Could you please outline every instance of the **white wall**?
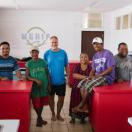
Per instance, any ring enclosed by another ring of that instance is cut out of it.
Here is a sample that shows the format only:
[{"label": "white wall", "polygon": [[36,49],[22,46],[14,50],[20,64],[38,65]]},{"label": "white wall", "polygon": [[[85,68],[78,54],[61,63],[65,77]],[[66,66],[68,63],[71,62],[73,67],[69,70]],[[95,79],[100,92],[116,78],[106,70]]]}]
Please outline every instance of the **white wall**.
[{"label": "white wall", "polygon": [[[45,30],[45,32],[50,34],[51,35],[57,35],[59,38],[60,47],[66,50],[68,54],[69,60],[78,60],[81,50],[81,35],[82,27],[82,21],[83,13],[79,12],[62,12],[40,11],[24,10],[26,11],[20,10],[10,10],[2,11],[1,9],[0,14],[0,42],[3,41],[9,41],[11,44],[11,55],[21,58],[24,57],[29,56],[29,46],[27,46],[27,42],[26,41],[21,39],[21,34],[26,32],[32,27],[36,26],[40,27]],[[129,49],[131,52],[132,50],[132,29],[119,31],[121,30],[115,30],[115,17],[118,16],[132,12],[132,5],[129,6],[112,12],[110,12],[104,13],[104,19],[103,23],[104,27],[103,27],[105,34],[104,42],[105,48],[109,49],[110,50],[115,54],[117,53],[117,49],[118,43],[123,42],[124,42],[128,43]],[[40,57],[43,57],[43,54],[46,50],[50,48],[50,46],[49,41],[47,44],[41,47],[40,52]]]},{"label": "white wall", "polygon": [[129,51],[132,51],[132,29],[116,30],[115,29],[115,18],[118,16],[120,16],[131,13],[132,11],[132,5],[129,5],[129,6],[116,10],[111,12],[105,13],[104,27],[105,29],[105,47],[112,51],[115,55],[117,52],[117,48],[119,43],[122,42],[126,42],[128,45]]},{"label": "white wall", "polygon": [[[11,55],[22,58],[23,57],[29,56],[29,45],[28,47],[26,41],[21,39],[21,34],[27,32],[30,28],[35,26],[40,27],[45,30],[45,32],[50,34],[51,35],[57,35],[59,38],[60,47],[66,50],[68,54],[69,60],[78,60],[81,49],[81,34],[82,18],[82,14],[79,12],[55,12],[35,11],[26,11],[18,10],[14,11],[12,10],[9,10],[5,11],[0,11],[0,42],[3,41],[9,41],[11,45]],[[40,48],[40,56],[43,57],[43,54],[46,50],[50,48],[50,44],[48,43]]]}]

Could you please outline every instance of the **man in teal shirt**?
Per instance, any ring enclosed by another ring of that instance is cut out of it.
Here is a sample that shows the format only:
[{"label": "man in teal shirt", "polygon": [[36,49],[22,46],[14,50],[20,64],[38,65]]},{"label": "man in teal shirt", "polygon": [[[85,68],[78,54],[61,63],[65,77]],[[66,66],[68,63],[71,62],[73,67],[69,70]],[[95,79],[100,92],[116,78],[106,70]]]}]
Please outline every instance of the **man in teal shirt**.
[{"label": "man in teal shirt", "polygon": [[[66,88],[66,84],[65,75],[64,73],[66,69],[66,73],[68,77],[69,75],[69,71],[68,60],[67,53],[63,50],[58,47],[58,38],[56,36],[52,36],[50,39],[51,45],[51,49],[48,50],[44,55],[44,60],[46,60],[51,78],[51,84],[50,101],[50,107],[52,114],[52,118],[51,118],[54,122],[57,119],[61,121],[65,121],[64,120],[60,114],[62,107],[63,107],[65,94]],[[54,107],[55,105],[54,100],[55,94],[58,95],[57,112],[57,117],[55,114]]]}]

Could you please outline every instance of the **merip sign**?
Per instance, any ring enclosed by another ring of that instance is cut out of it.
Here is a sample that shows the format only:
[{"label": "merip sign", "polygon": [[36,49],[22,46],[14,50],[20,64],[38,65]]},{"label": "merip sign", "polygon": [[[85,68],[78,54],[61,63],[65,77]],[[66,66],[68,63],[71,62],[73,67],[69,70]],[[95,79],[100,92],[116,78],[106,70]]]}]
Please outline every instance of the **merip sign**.
[{"label": "merip sign", "polygon": [[22,39],[27,41],[27,44],[31,46],[35,46],[39,47],[45,44],[46,44],[46,42],[50,36],[50,34],[46,33],[42,28],[38,27],[33,27],[29,29],[26,33],[22,33],[21,36]]}]

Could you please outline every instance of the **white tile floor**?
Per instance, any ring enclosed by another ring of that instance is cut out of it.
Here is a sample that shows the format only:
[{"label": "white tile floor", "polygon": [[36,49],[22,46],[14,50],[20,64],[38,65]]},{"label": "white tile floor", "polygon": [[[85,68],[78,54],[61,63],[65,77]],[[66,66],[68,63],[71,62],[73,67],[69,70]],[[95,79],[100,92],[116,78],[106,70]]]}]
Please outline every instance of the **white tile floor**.
[{"label": "white tile floor", "polygon": [[[64,106],[62,111],[62,115],[65,119],[65,121],[64,122],[56,121],[55,122],[51,121],[51,114],[50,110],[48,106],[45,107],[43,111],[43,117],[47,122],[48,120],[48,124],[46,126],[40,127],[36,127],[36,114],[32,108],[31,111],[31,121],[30,132],[92,132],[90,126],[91,125],[89,123],[87,118],[87,122],[84,124],[80,124],[80,121],[77,120],[75,124],[71,124],[69,123],[70,119],[69,114],[69,106],[70,98],[71,88],[67,87],[67,92],[66,94]],[[57,97],[56,100],[57,102]]]}]

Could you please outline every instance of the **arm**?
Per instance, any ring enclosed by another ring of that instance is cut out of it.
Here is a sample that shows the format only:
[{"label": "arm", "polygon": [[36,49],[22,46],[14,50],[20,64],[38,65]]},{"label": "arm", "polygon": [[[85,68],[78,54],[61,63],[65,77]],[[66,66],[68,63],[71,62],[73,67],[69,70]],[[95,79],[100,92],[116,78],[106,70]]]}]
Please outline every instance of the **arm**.
[{"label": "arm", "polygon": [[[48,90],[50,93],[51,89],[51,80],[48,68],[47,66],[46,68],[48,80]],[[43,61],[44,59],[47,63],[47,52],[46,52],[43,57]]]},{"label": "arm", "polygon": [[95,77],[97,77],[104,76],[110,73],[111,73],[113,68],[111,67],[108,68],[104,71]]},{"label": "arm", "polygon": [[98,77],[107,75],[111,73],[113,69],[113,67],[114,67],[116,63],[115,64],[115,60],[112,53],[110,52],[108,57],[107,58],[106,64],[107,68],[107,69],[98,75],[96,76]]},{"label": "arm", "polygon": [[115,65],[115,60],[112,53],[110,53],[107,59],[106,65],[107,67],[107,69],[98,75],[96,76],[98,77],[107,75],[111,73],[113,69],[113,68]]},{"label": "arm", "polygon": [[82,80],[88,77],[77,73],[73,73],[73,78],[75,79]]},{"label": "arm", "polygon": [[119,67],[116,67],[115,70],[115,81],[120,83],[121,82],[125,81],[121,78],[119,70]]},{"label": "arm", "polygon": [[69,80],[70,74],[70,69],[68,63],[65,68],[67,79],[67,83],[69,86],[70,82],[69,84],[70,78]]},{"label": "arm", "polygon": [[20,71],[21,70],[16,70],[18,71],[14,71],[16,72],[16,76],[21,80],[25,80],[24,79]]},{"label": "arm", "polygon": [[68,63],[67,66],[65,68],[66,74],[68,79],[69,79],[70,73],[70,69]]},{"label": "arm", "polygon": [[10,80],[6,77],[0,77],[0,81],[3,80]]},{"label": "arm", "polygon": [[89,80],[92,80],[94,78],[95,74],[95,69],[92,69],[90,72],[89,76]]},{"label": "arm", "polygon": [[48,67],[46,67],[46,71],[48,80],[48,90],[50,93],[51,89],[51,80],[50,75],[48,69]]},{"label": "arm", "polygon": [[39,87],[40,85],[41,87],[42,82],[39,80],[35,78],[30,77],[29,73],[29,69],[27,67],[26,69],[26,77],[27,79],[37,83]]},{"label": "arm", "polygon": [[115,58],[115,81],[117,82],[121,82],[125,81],[121,78],[120,73],[120,66],[119,68],[120,62],[118,62],[118,58],[116,56]]},{"label": "arm", "polygon": [[25,80],[25,79],[22,75],[18,65],[16,60],[14,60],[14,70],[16,74],[17,77],[21,80]]},{"label": "arm", "polygon": [[48,90],[50,93],[51,89],[51,79],[49,73],[48,75]]},{"label": "arm", "polygon": [[76,66],[73,73],[73,79],[82,80],[88,78],[89,78],[89,76],[91,69],[91,65],[88,66],[88,70],[86,70],[84,75],[80,74],[80,68],[81,68],[80,64],[78,65],[76,65]]},{"label": "arm", "polygon": [[102,71],[102,73],[98,74],[96,77],[104,76],[110,74],[114,68],[116,64],[115,59],[112,53],[110,52],[109,52],[107,57],[106,58],[106,62],[105,63],[107,64],[105,64],[107,68],[106,70]]}]

